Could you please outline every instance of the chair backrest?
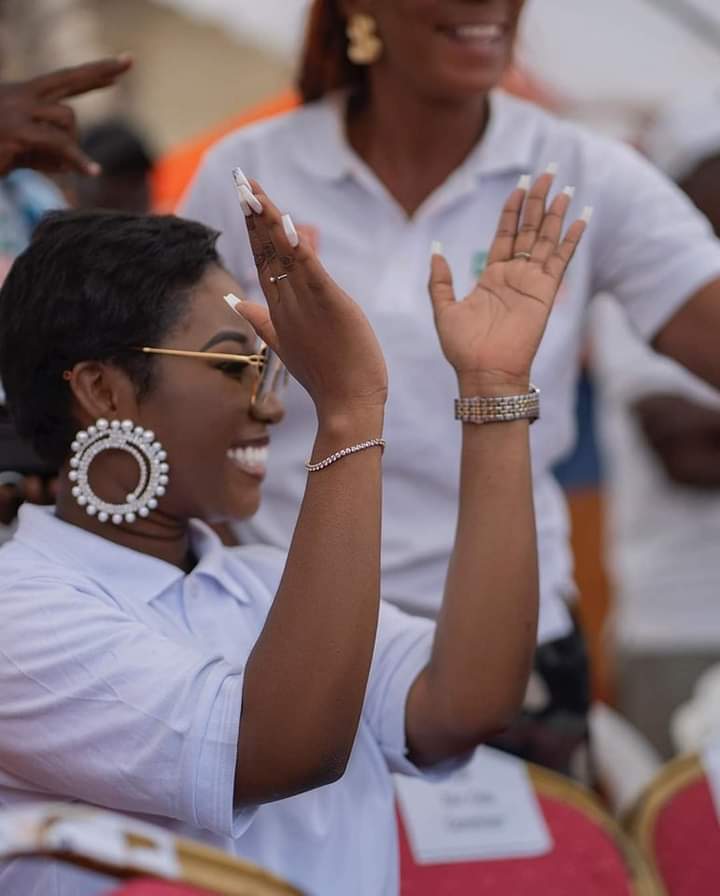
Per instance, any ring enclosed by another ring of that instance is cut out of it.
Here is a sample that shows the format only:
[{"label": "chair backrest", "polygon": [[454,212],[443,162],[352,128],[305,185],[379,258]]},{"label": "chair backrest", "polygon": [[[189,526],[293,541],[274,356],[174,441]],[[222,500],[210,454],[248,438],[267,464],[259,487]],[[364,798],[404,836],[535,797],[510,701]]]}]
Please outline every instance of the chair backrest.
[{"label": "chair backrest", "polygon": [[401,818],[399,824],[401,859],[401,896],[465,896],[470,893],[501,893],[505,896],[580,896],[657,896],[658,891],[651,874],[639,853],[617,824],[605,812],[594,797],[578,785],[554,773],[530,766],[530,777],[553,841],[553,848],[548,854],[537,857],[419,865],[415,860]]},{"label": "chair backrest", "polygon": [[633,811],[627,825],[636,843],[646,856],[651,867],[662,883],[668,896],[687,896],[720,892],[720,826],[707,776],[698,755],[681,756],[667,764],[649,786]]},{"label": "chair backrest", "polygon": [[193,888],[186,885],[149,879],[141,879],[129,883],[105,895],[108,896],[215,896],[210,891]]},{"label": "chair backrest", "polygon": [[[174,836],[166,830],[116,813],[77,804],[48,803],[14,806],[0,811],[0,860],[33,855],[56,858],[66,862],[101,871],[119,878],[147,878],[155,883],[137,883],[135,893],[162,896],[208,893],[217,896],[302,896],[300,891],[256,866],[221,851],[187,839]],[[134,892],[131,887],[125,891],[129,896]]]}]

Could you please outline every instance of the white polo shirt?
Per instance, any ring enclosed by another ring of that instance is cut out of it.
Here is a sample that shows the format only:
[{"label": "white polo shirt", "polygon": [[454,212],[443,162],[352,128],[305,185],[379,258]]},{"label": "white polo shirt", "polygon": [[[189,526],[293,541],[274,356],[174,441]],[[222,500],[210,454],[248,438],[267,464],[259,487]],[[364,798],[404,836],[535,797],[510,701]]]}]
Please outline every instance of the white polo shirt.
[{"label": "white polo shirt", "polygon": [[[539,173],[552,161],[559,163],[558,189],[572,183],[577,189],[570,213],[578,214],[586,204],[596,207],[593,221],[568,274],[534,367],[533,378],[542,390],[542,420],[531,429],[541,577],[541,640],[566,634],[570,623],[564,602],[574,591],[565,500],[550,470],[573,446],[575,390],[585,315],[590,297],[602,288],[617,295],[644,337],[650,337],[694,291],[720,274],[720,249],[708,226],[686,197],[632,150],[553,117],[537,107],[498,92],[491,97],[491,115],[485,137],[452,176],[409,218],[345,141],[342,99],[335,97],[232,134],[209,152],[185,201],[182,213],[223,231],[220,247],[229,268],[252,297],[261,298],[240,208],[232,186],[231,169],[236,165],[260,181],[281,208],[317,230],[320,257],[333,277],[363,306],[385,350],[390,378],[384,470],[383,591],[385,598],[412,612],[433,616],[440,604],[456,523],[460,429],[453,419],[454,374],[442,356],[434,329],[427,289],[431,241],[440,239],[452,266],[458,295],[465,294],[482,268],[503,203],[522,173]],[[305,481],[303,464],[313,441],[315,418],[310,401],[299,386],[292,385],[287,396],[287,418],[275,433],[262,509],[241,531],[244,539],[281,546],[288,545]]]},{"label": "white polo shirt", "polygon": [[676,395],[720,412],[720,394],[669,359],[655,354],[632,333],[619,307],[608,297],[602,297],[593,307],[593,373],[599,385],[598,423],[607,474],[608,510],[607,544],[615,588],[614,633],[618,645],[633,650],[663,651],[716,649],[720,641],[720,604],[717,597],[720,578],[720,490],[684,487],[669,478],[641,429],[631,405],[649,395]]},{"label": "white polo shirt", "polygon": [[[345,776],[337,783],[282,801],[233,812],[233,785],[245,663],[263,626],[284,566],[284,554],[267,546],[227,549],[202,523],[193,524],[193,548],[200,561],[189,575],[161,560],[121,547],[57,519],[50,510],[24,505],[15,537],[0,550],[0,805],[60,799],[88,803],[131,814],[248,859],[284,877],[312,896],[398,896],[398,859],[391,772],[419,773],[405,757],[405,704],[409,687],[430,656],[433,627],[428,621],[408,617],[388,605],[383,607],[363,715]],[[18,860],[0,867],[1,896],[95,896],[109,891],[109,882],[93,874],[45,860]]]}]

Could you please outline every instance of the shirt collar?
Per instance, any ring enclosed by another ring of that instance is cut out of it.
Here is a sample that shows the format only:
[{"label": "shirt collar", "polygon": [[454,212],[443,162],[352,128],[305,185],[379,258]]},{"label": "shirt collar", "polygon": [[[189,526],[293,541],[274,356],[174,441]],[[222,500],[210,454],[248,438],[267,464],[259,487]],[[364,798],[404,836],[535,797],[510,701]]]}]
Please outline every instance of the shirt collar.
[{"label": "shirt collar", "polygon": [[[497,175],[507,173],[530,173],[535,167],[534,151],[538,132],[536,115],[526,115],[528,104],[496,89],[489,95],[490,113],[488,125],[482,138],[456,173],[476,177]],[[301,167],[317,178],[329,181],[338,181],[365,167],[347,141],[345,130],[345,113],[348,95],[344,92],[336,92],[319,102],[305,107],[305,138],[298,142],[298,161]]]},{"label": "shirt collar", "polygon": [[[147,604],[187,576],[182,570],[167,562],[120,545],[64,521],[55,516],[54,509],[26,504],[19,509],[18,526],[14,539],[51,561],[87,576],[110,594],[121,592]],[[197,520],[190,522],[191,545],[199,561],[188,577],[205,576],[213,578],[244,603],[247,598],[228,565],[228,552],[218,537],[208,526]]]}]

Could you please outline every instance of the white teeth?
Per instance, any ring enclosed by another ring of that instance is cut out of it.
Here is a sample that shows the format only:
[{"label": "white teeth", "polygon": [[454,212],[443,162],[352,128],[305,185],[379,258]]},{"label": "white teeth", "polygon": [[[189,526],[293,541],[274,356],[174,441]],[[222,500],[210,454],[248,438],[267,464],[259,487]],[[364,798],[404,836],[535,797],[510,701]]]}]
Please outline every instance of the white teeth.
[{"label": "white teeth", "polygon": [[489,25],[463,25],[452,29],[455,36],[465,40],[495,40],[503,37],[503,29],[500,25],[494,24]]},{"label": "white teeth", "polygon": [[246,446],[248,447],[230,448],[227,452],[227,457],[243,470],[255,473],[266,468],[268,457],[268,447]]}]

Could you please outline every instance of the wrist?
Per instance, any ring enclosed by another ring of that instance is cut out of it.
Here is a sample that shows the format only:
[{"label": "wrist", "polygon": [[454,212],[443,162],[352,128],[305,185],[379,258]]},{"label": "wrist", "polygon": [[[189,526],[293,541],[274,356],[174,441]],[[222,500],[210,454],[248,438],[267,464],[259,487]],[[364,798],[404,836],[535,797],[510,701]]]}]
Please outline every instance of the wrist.
[{"label": "wrist", "polygon": [[316,441],[325,444],[335,444],[341,448],[353,442],[382,437],[384,422],[384,407],[363,407],[361,408],[350,408],[340,411],[326,412],[318,415],[318,428]]},{"label": "wrist", "polygon": [[501,371],[457,371],[457,378],[460,397],[500,397],[526,394],[530,387],[530,374],[511,374]]}]

